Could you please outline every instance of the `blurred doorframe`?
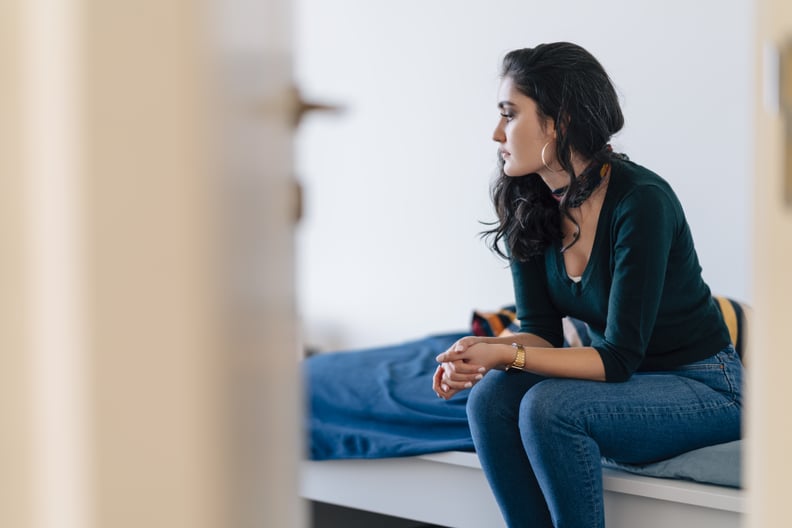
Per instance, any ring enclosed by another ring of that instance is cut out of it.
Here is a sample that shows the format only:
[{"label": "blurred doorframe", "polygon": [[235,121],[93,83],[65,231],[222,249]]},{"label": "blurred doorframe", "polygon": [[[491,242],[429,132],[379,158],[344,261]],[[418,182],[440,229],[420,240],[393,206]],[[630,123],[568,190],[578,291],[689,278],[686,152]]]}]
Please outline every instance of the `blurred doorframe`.
[{"label": "blurred doorframe", "polygon": [[5,119],[0,120],[0,250],[4,254],[0,271],[0,348],[4,360],[0,373],[0,461],[0,525],[24,528],[188,528],[302,526],[305,517],[297,489],[301,413],[293,284],[292,232],[296,216],[291,168],[293,109],[287,103],[291,93],[291,6],[287,0],[138,0],[132,3],[97,0],[10,0],[0,4],[0,108]]},{"label": "blurred doorframe", "polygon": [[792,45],[792,3],[785,0],[757,0],[756,23],[755,172],[753,267],[754,313],[751,325],[750,354],[747,365],[746,428],[747,455],[744,463],[749,501],[747,523],[750,528],[789,527],[789,476],[792,471],[792,459],[789,455],[789,447],[792,442],[792,414],[789,410],[792,393],[789,375],[792,370],[792,355],[788,329],[792,320],[792,234],[792,204],[785,199],[785,186],[792,184],[785,179],[785,157],[792,159],[792,154],[785,152],[792,143],[785,139],[785,134],[792,134],[792,112],[785,125],[779,98],[779,51],[785,45]]}]

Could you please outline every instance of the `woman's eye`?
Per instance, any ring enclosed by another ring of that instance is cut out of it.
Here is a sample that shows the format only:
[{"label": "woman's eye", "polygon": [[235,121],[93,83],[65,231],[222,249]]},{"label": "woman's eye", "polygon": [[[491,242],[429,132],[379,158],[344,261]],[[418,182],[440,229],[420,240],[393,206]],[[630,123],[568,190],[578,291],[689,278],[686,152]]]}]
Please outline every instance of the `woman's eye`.
[{"label": "woman's eye", "polygon": [[500,115],[502,117],[509,121],[512,119],[513,119],[514,115],[510,113],[507,113],[501,112]]}]

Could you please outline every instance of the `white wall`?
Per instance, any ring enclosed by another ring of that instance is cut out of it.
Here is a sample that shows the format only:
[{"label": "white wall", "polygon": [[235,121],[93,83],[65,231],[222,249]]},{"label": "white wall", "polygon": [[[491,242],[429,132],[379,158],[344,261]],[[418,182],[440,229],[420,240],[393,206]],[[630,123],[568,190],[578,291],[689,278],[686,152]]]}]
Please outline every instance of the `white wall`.
[{"label": "white wall", "polygon": [[608,69],[621,95],[627,126],[614,140],[614,147],[669,179],[686,208],[706,277],[713,290],[750,301],[748,289],[751,183],[753,6],[746,0],[666,0],[650,2],[623,0],[533,2],[524,0],[452,1],[299,0],[297,7],[296,77],[306,96],[346,106],[342,116],[309,116],[299,130],[297,169],[305,188],[306,212],[298,237],[299,304],[306,344],[328,349],[392,343],[441,331],[466,328],[473,308],[490,309],[512,301],[510,274],[504,262],[494,257],[477,237],[481,221],[494,219],[488,195],[497,150],[490,137],[496,122],[497,74],[501,56],[510,49],[566,39],[588,48]]}]

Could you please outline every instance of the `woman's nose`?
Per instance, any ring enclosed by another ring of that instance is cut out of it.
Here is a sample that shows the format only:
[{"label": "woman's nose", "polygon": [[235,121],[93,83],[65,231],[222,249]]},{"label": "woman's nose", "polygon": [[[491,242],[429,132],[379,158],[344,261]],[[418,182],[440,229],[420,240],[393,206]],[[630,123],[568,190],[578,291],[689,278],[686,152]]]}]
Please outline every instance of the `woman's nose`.
[{"label": "woman's nose", "polygon": [[495,142],[502,143],[505,141],[505,135],[503,132],[503,128],[501,123],[499,122],[493,132],[492,138]]}]

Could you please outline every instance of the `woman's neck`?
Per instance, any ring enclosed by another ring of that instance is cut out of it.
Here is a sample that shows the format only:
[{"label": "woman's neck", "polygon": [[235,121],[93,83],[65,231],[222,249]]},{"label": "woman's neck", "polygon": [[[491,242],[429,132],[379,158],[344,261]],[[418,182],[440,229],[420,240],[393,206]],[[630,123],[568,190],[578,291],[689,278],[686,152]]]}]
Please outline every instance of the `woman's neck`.
[{"label": "woman's neck", "polygon": [[[564,188],[568,186],[570,182],[570,176],[565,170],[551,171],[547,169],[543,169],[538,173],[542,179],[551,191]],[[590,160],[584,160],[573,153],[572,156],[572,167],[575,175],[578,176],[587,168],[590,163]]]}]

